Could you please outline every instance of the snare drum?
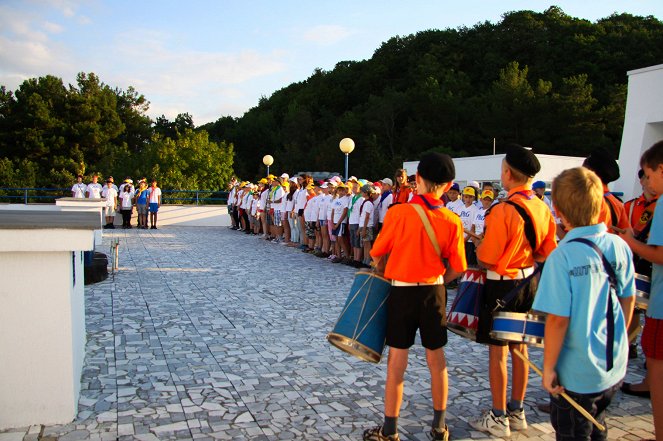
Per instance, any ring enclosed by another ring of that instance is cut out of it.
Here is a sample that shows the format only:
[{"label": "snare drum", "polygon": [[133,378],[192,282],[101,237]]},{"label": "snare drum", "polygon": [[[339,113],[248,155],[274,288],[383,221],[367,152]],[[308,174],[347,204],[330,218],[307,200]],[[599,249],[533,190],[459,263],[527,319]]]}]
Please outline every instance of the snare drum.
[{"label": "snare drum", "polygon": [[456,296],[447,317],[447,328],[458,335],[476,342],[476,334],[478,326],[481,296],[486,277],[486,272],[474,269],[468,269],[462,276],[459,283]]},{"label": "snare drum", "polygon": [[365,271],[360,271],[355,274],[354,281],[344,307],[333,330],[327,336],[328,341],[334,346],[365,361],[378,363],[381,359],[385,344],[387,320],[387,310],[386,303],[391,287],[390,282],[374,273]]},{"label": "snare drum", "polygon": [[651,283],[650,277],[636,273],[635,277],[636,293],[636,297],[635,306],[640,309],[646,311],[648,307],[650,293]]},{"label": "snare drum", "polygon": [[493,314],[493,323],[490,335],[493,339],[517,343],[524,343],[538,347],[543,347],[546,315],[531,313],[497,312]]}]

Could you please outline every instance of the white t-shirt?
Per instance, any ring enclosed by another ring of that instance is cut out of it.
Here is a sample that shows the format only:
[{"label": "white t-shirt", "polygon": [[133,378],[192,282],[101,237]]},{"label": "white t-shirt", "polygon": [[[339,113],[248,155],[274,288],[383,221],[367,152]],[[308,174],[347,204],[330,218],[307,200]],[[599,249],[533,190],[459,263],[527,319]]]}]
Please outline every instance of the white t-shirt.
[{"label": "white t-shirt", "polygon": [[295,196],[297,191],[296,189],[292,196],[292,199],[288,199],[287,200],[288,196],[287,194],[284,199],[285,199],[284,211],[289,213],[293,211],[295,202]]},{"label": "white t-shirt", "polygon": [[236,192],[236,187],[233,186],[228,195],[228,205],[233,205]]},{"label": "white t-shirt", "polygon": [[360,215],[359,226],[360,228],[364,227],[367,218],[368,218],[368,222],[365,227],[374,227],[374,206],[372,201],[368,200],[363,200],[363,206],[360,206]]},{"label": "white t-shirt", "polygon": [[320,200],[318,206],[318,220],[325,220],[329,217],[327,216],[328,210],[328,208],[332,199],[331,195],[322,193],[320,196]]},{"label": "white t-shirt", "polygon": [[353,205],[352,200],[354,196],[350,196],[349,217],[349,224],[359,224],[360,212],[361,202],[363,204],[364,198],[358,195]]},{"label": "white t-shirt", "polygon": [[296,196],[295,209],[297,212],[300,210],[304,209],[305,206],[307,201],[307,193],[306,189],[300,189]]},{"label": "white t-shirt", "polygon": [[282,187],[278,186],[272,195],[271,189],[270,191],[270,195],[271,208],[275,210],[282,211],[283,204],[283,198],[285,197],[285,193]]},{"label": "white t-shirt", "polygon": [[483,206],[476,211],[474,219],[472,223],[475,227],[475,234],[479,235],[483,234],[485,225],[485,220],[486,210]]},{"label": "white t-shirt", "polygon": [[318,222],[318,213],[320,197],[319,195],[315,196],[308,200],[304,210],[304,218],[306,222]]},{"label": "white t-shirt", "polygon": [[446,205],[447,208],[456,214],[460,216],[460,210],[464,207],[464,203],[463,203],[461,198],[460,197],[455,201],[449,201]]},{"label": "white t-shirt", "polygon": [[87,185],[83,183],[77,183],[72,186],[71,192],[72,191],[74,195],[72,196],[75,198],[85,198],[85,194],[87,187]]},{"label": "white t-shirt", "polygon": [[257,211],[260,207],[260,199],[258,198],[253,198],[252,201],[251,205],[250,214],[255,217],[257,215]]},{"label": "white t-shirt", "polygon": [[159,202],[159,198],[161,195],[161,189],[158,187],[152,188],[154,187],[149,187],[148,190],[149,190],[148,199],[148,203],[157,203]]},{"label": "white t-shirt", "polygon": [[135,193],[131,188],[128,192],[124,191],[119,194],[119,196],[121,199],[121,208],[123,209],[127,209],[132,207],[132,198],[134,197]]},{"label": "white t-shirt", "polygon": [[336,196],[331,196],[330,194],[331,198],[327,205],[327,214],[326,218],[328,221],[332,221],[332,211],[334,207],[334,203],[338,197]]},{"label": "white t-shirt", "polygon": [[102,191],[102,197],[107,199],[106,200],[106,206],[113,207],[115,204],[115,199],[117,196],[117,191],[113,188],[104,187]]},{"label": "white t-shirt", "polygon": [[[478,208],[472,203],[469,207],[464,205],[461,207],[459,215],[464,228],[469,231],[471,228],[472,223],[474,219]],[[464,237],[469,240],[469,234]]]},{"label": "white t-shirt", "polygon": [[[342,197],[339,197],[332,202],[333,216],[332,220],[335,224],[339,222],[343,213],[344,209],[347,209],[350,201],[347,195]],[[347,221],[347,215],[346,218]]]},{"label": "white t-shirt", "polygon": [[87,185],[86,190],[89,194],[89,198],[101,198],[101,196],[102,186],[98,183],[91,183]]},{"label": "white t-shirt", "polygon": [[[387,210],[389,207],[393,202],[393,193],[388,194],[381,202],[378,198],[378,205],[379,213],[378,222],[383,223]],[[379,197],[382,198],[382,196]]]}]

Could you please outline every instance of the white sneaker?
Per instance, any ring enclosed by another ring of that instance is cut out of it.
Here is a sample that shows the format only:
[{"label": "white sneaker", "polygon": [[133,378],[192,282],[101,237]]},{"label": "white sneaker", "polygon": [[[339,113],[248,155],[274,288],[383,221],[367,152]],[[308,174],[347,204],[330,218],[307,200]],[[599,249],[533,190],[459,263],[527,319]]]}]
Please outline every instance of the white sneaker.
[{"label": "white sneaker", "polygon": [[524,430],[528,428],[524,410],[523,408],[517,410],[511,411],[507,407],[507,416],[509,421],[509,425],[511,429],[518,430]]},{"label": "white sneaker", "polygon": [[508,416],[504,415],[499,417],[495,416],[491,409],[483,414],[480,418],[469,421],[470,426],[479,431],[486,432],[498,437],[508,437],[511,435]]}]

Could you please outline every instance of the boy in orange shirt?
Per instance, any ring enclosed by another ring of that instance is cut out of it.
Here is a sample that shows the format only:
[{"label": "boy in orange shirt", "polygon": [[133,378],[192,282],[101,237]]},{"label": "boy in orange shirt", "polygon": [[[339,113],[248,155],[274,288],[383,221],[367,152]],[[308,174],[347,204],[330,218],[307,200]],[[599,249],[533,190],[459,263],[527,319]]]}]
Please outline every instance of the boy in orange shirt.
[{"label": "boy in orange shirt", "polygon": [[[414,343],[417,328],[420,332],[422,344],[426,349],[426,355],[431,378],[431,389],[434,411],[432,427],[430,434],[433,440],[448,440],[449,434],[445,421],[448,392],[448,377],[443,347],[447,341],[446,318],[446,291],[443,283],[454,279],[466,269],[463,226],[458,217],[445,207],[440,198],[451,186],[455,175],[454,163],[448,155],[437,153],[428,153],[421,158],[416,175],[417,193],[410,203],[395,205],[387,211],[382,228],[371,250],[371,254],[378,268],[382,258],[389,255],[383,276],[392,280],[392,287],[387,303],[387,328],[386,343],[389,347],[385,393],[385,410],[384,425],[366,430],[363,435],[364,441],[398,441],[397,422],[403,395],[404,374],[407,366],[409,349]],[[421,206],[430,222],[439,253],[425,230],[414,204]],[[450,268],[446,267],[442,260],[447,258]]]},{"label": "boy in orange shirt", "polygon": [[[556,225],[548,206],[537,197],[531,187],[533,178],[540,169],[540,163],[532,151],[513,144],[507,148],[507,154],[501,165],[501,178],[504,189],[508,191],[507,201],[494,205],[485,217],[485,236],[476,251],[479,264],[487,269],[487,274],[477,333],[477,342],[489,344],[489,376],[492,399],[492,409],[484,413],[481,417],[469,423],[473,428],[500,437],[509,437],[512,429],[521,430],[527,427],[523,405],[528,375],[528,366],[517,357],[512,356],[512,381],[511,400],[507,405],[507,357],[509,350],[517,349],[527,355],[526,345],[519,343],[509,343],[491,338],[492,314],[498,304],[504,301],[513,289],[525,278],[533,273],[535,261],[543,261],[556,247]],[[509,312],[529,312],[534,296],[534,289],[529,285],[521,289],[517,297],[503,308]]]}]

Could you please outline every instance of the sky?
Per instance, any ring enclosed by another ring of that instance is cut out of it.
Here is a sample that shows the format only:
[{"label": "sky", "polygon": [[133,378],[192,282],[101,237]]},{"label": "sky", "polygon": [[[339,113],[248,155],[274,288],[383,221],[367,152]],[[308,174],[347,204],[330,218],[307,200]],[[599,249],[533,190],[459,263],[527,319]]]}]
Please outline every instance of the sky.
[{"label": "sky", "polygon": [[569,15],[595,21],[617,12],[663,19],[663,0],[614,1],[610,0],[541,1],[501,0],[379,0],[326,1],[262,0],[0,0],[0,85],[15,91],[25,79],[49,75],[60,77],[67,84],[75,84],[77,72],[94,72],[104,84],[126,90],[131,85],[151,103],[148,115],[153,118],[162,115],[173,121],[178,113],[189,113],[197,126],[225,116],[240,117],[266,97],[294,82],[304,81],[318,68],[329,72],[340,61],[369,59],[380,45],[392,37],[409,35],[423,30],[468,27],[487,21],[498,23],[505,12],[527,9],[542,12],[552,5],[559,6]]}]

